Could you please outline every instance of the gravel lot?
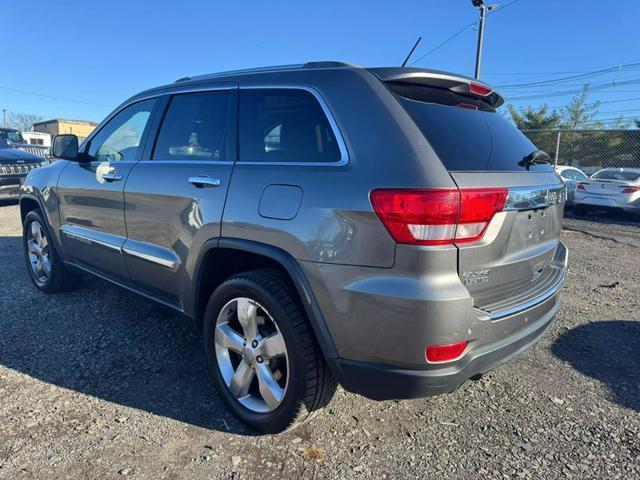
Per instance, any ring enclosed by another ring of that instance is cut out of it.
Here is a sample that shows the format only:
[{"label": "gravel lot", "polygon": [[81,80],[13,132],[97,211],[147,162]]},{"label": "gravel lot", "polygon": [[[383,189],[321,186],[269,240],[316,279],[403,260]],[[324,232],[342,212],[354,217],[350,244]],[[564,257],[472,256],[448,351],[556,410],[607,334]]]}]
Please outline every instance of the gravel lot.
[{"label": "gravel lot", "polygon": [[568,218],[562,235],[570,250],[570,270],[562,307],[555,326],[540,344],[513,362],[447,396],[409,401],[373,402],[340,390],[326,411],[298,430],[281,436],[255,436],[225,411],[209,380],[200,339],[189,323],[171,312],[98,279],[86,278],[81,287],[70,293],[48,296],[38,292],[30,283],[22,260],[18,206],[0,203],[0,478],[150,478],[411,478],[428,477],[467,478],[640,478],[640,227],[621,218],[601,217],[588,221]]}]

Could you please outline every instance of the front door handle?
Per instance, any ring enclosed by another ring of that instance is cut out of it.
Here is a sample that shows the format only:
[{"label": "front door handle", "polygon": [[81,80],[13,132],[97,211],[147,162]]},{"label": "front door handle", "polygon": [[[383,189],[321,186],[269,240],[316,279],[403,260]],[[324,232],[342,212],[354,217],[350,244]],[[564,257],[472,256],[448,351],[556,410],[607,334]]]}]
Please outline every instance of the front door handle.
[{"label": "front door handle", "polygon": [[207,176],[195,176],[193,177],[189,177],[188,182],[199,188],[210,188],[219,187],[221,183],[221,180],[217,178],[211,178]]},{"label": "front door handle", "polygon": [[102,179],[109,182],[118,181],[122,180],[123,176],[114,172],[110,172],[102,175]]}]

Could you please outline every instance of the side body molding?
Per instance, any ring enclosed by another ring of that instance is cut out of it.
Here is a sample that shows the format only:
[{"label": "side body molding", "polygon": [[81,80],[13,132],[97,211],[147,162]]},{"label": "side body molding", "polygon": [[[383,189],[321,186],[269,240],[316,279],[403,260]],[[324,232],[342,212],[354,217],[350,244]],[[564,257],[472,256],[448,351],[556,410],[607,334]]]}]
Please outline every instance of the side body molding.
[{"label": "side body molding", "polygon": [[[212,249],[219,248],[238,250],[267,257],[279,263],[289,274],[296,289],[307,317],[310,323],[324,356],[327,360],[337,358],[338,354],[331,336],[309,284],[301,268],[295,259],[285,251],[273,246],[248,240],[221,237],[223,238],[214,239],[204,244],[199,255],[194,276],[196,283],[194,287],[194,306],[200,305],[199,298],[200,284],[204,275],[203,267],[206,256]],[[196,311],[194,317],[198,317],[203,313]]]}]

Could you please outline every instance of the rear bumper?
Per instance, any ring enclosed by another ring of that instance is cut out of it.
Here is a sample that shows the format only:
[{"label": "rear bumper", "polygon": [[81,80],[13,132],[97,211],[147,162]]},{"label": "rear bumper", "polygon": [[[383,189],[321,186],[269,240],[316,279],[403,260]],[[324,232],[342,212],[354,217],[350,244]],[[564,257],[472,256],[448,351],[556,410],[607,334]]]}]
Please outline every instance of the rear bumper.
[{"label": "rear bumper", "polygon": [[560,304],[560,299],[557,294],[545,302],[553,302],[553,306],[542,316],[514,334],[497,341],[473,349],[454,365],[434,370],[417,370],[401,369],[387,365],[341,359],[331,360],[333,370],[346,390],[377,400],[418,398],[452,392],[472,377],[489,371],[517,357],[539,341],[552,324]]}]

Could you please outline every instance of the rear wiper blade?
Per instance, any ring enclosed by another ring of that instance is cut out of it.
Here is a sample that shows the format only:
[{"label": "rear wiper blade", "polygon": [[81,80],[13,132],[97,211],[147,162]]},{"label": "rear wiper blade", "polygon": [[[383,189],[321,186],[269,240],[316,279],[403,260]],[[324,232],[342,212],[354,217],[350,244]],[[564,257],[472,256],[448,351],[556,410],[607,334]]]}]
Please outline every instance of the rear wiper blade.
[{"label": "rear wiper blade", "polygon": [[551,163],[551,157],[545,152],[541,150],[535,150],[524,157],[518,164],[520,166],[524,166],[528,170],[531,165],[538,165],[546,163]]}]

